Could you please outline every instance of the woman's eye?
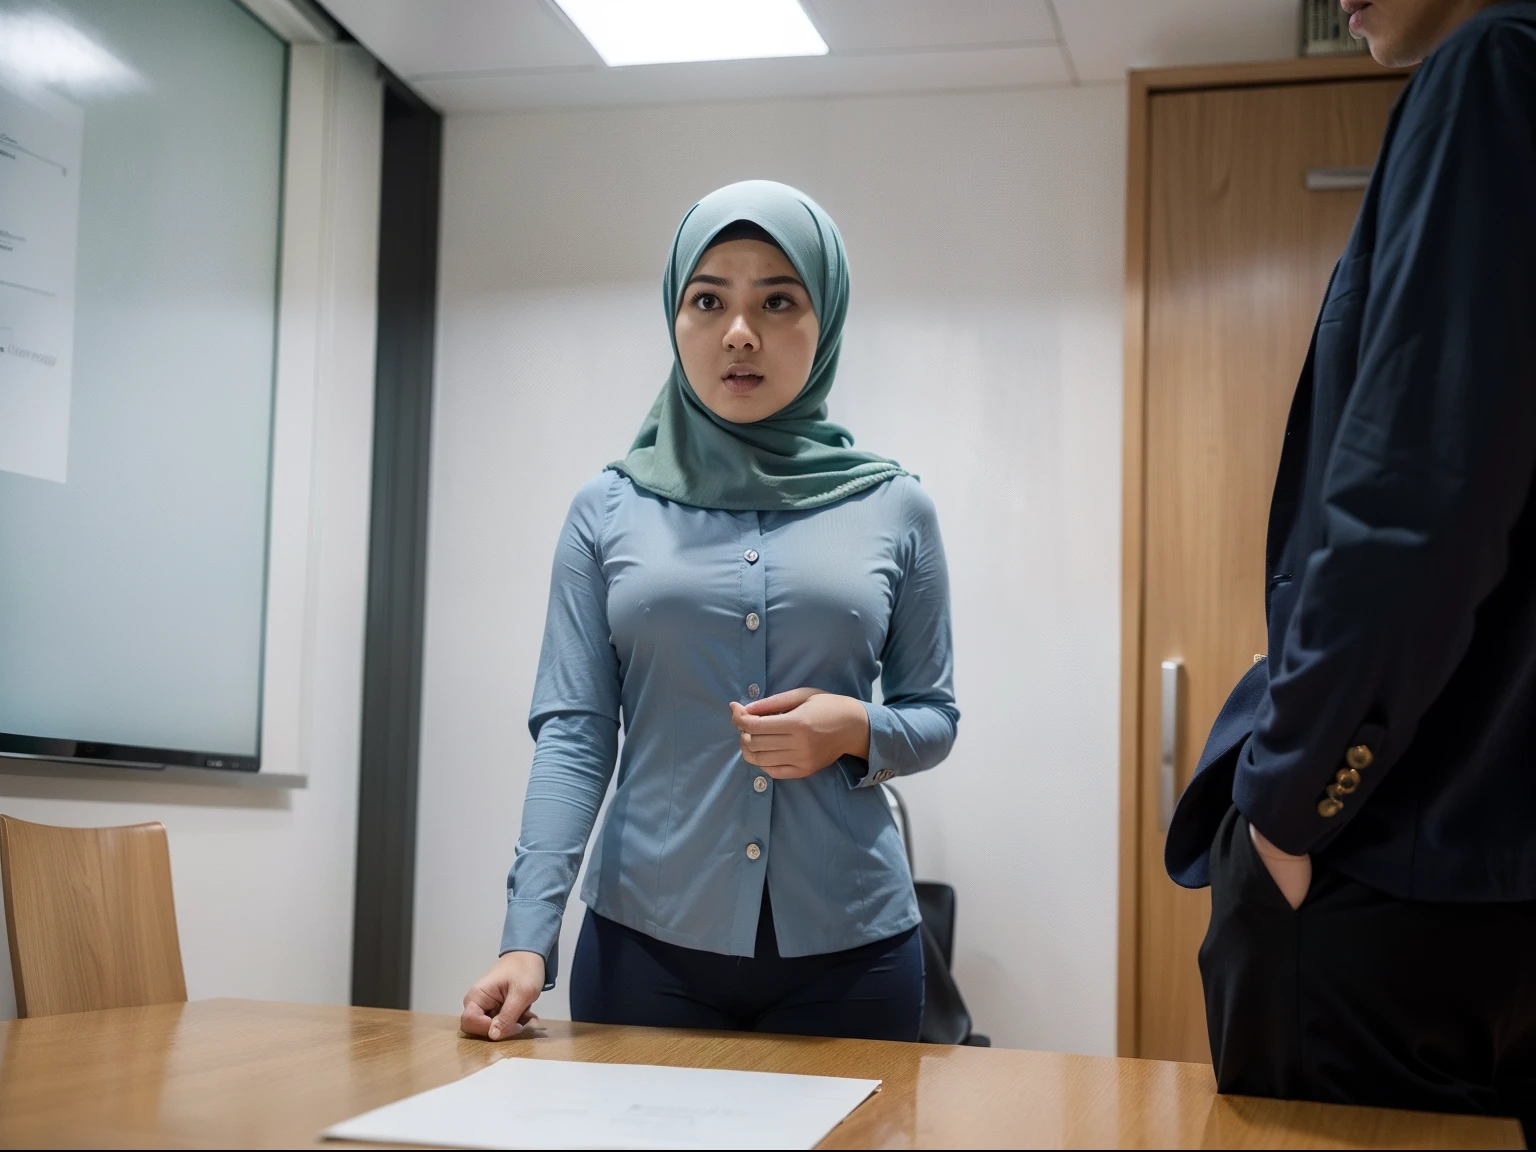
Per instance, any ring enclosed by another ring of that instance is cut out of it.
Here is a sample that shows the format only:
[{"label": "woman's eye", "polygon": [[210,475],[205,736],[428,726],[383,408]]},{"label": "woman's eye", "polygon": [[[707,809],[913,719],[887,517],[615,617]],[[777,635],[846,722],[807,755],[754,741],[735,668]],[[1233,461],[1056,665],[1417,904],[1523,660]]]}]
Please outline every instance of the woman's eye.
[{"label": "woman's eye", "polygon": [[793,298],[784,294],[774,294],[765,301],[764,308],[770,311],[781,311],[794,307],[795,303]]},{"label": "woman's eye", "polygon": [[715,310],[720,307],[720,300],[715,294],[704,292],[700,292],[694,298],[694,303],[697,308],[706,311]]}]

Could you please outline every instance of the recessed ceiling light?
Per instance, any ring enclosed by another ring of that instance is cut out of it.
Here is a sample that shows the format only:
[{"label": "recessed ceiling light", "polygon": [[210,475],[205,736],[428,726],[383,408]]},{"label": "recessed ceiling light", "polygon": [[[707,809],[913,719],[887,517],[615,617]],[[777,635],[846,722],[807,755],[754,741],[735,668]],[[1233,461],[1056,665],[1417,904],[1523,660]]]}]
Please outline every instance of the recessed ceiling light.
[{"label": "recessed ceiling light", "polygon": [[610,67],[715,60],[824,55],[829,49],[796,0],[555,0]]}]

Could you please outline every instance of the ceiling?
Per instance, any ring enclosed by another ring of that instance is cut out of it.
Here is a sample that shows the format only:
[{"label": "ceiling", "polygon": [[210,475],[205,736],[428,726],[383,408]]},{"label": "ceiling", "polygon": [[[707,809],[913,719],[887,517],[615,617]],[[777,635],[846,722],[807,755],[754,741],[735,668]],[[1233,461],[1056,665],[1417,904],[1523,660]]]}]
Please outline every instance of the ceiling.
[{"label": "ceiling", "polygon": [[607,67],[551,0],[324,0],[326,7],[354,36],[437,107],[449,113],[535,108],[1079,84],[1120,80],[1130,67],[1276,58],[1295,54],[1299,0],[800,0],[831,50],[821,57]]}]

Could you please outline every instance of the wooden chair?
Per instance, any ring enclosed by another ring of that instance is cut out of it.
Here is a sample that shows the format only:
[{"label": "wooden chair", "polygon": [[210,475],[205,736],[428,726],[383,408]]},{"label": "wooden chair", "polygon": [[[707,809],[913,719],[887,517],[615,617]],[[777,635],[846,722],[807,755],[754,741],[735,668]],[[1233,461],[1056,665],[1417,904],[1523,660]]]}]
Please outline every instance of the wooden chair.
[{"label": "wooden chair", "polygon": [[157,822],[124,827],[72,828],[33,824],[0,814],[0,867],[18,1016],[25,1017],[186,1000],[165,827]]}]

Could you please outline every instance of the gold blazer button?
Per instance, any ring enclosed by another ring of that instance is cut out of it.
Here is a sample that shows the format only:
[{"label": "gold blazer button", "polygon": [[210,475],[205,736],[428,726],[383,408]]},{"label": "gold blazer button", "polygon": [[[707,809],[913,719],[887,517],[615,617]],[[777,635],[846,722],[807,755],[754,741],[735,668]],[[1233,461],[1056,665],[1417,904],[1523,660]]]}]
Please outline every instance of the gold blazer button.
[{"label": "gold blazer button", "polygon": [[1371,766],[1375,757],[1370,748],[1362,744],[1350,747],[1346,754],[1346,762],[1352,769],[1363,770]]}]

